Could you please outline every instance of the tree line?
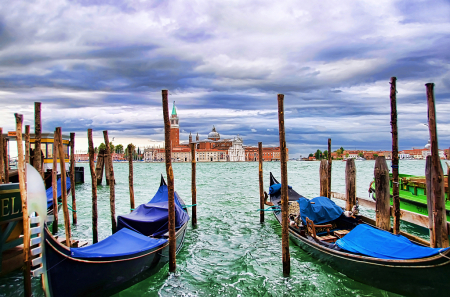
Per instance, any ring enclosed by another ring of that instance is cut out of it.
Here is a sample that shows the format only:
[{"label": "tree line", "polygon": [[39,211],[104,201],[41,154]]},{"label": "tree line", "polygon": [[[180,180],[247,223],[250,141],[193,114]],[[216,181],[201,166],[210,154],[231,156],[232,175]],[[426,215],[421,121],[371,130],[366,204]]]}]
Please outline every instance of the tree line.
[{"label": "tree line", "polygon": [[[112,141],[111,143],[110,141],[110,150],[115,153],[119,154],[123,154],[126,156],[128,156],[128,145],[124,150],[124,146],[121,144],[113,145]],[[131,144],[133,148],[133,158],[134,160],[138,159],[142,159],[141,156],[141,152],[139,146],[136,151],[135,149],[135,145],[131,143]],[[106,150],[106,145],[103,143],[102,142],[99,146],[94,148],[94,152],[97,153],[101,150]]]}]

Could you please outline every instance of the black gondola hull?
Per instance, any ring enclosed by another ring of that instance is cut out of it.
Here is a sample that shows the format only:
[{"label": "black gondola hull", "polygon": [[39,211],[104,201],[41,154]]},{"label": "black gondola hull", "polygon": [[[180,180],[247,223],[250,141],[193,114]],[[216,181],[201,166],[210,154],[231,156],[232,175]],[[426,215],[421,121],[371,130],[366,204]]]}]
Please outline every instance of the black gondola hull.
[{"label": "black gondola hull", "polygon": [[[47,230],[45,236],[45,254],[47,266],[47,277],[50,296],[109,296],[137,283],[159,271],[159,269],[167,263],[169,259],[169,243],[157,248],[127,257],[115,259],[104,259],[95,261],[78,259],[71,257],[69,250],[55,240]],[[176,240],[177,252],[182,248],[187,227],[187,223],[176,232]]]},{"label": "black gondola hull", "polygon": [[[448,250],[441,254],[431,257],[421,259],[405,260],[388,260],[362,256],[332,249],[320,244],[308,235],[301,234],[290,226],[289,231],[290,237],[297,245],[315,258],[344,274],[350,278],[362,283],[388,291],[409,296],[448,296],[450,292],[450,283],[447,278],[450,273],[450,253]],[[281,225],[281,212],[277,211],[273,214]],[[279,196],[271,196],[271,201],[277,203],[281,200]],[[271,175],[270,184],[277,183],[276,179]]]}]

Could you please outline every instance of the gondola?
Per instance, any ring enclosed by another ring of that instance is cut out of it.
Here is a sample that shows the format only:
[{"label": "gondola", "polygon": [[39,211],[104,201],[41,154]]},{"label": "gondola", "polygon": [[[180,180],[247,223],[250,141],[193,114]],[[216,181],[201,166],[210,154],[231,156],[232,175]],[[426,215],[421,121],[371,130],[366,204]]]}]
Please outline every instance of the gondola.
[{"label": "gondola", "polygon": [[[450,273],[450,249],[432,249],[421,244],[412,236],[405,233],[400,236],[376,228],[374,221],[369,218],[362,216],[347,217],[342,214],[325,225],[316,225],[317,229],[313,230],[311,221],[305,223],[303,211],[297,224],[290,224],[289,229],[290,238],[299,246],[311,255],[352,279],[387,291],[410,296],[447,296],[450,291],[450,283],[447,278]],[[359,249],[352,250],[352,246],[346,246],[345,241],[349,238],[348,243],[358,239],[364,247],[372,243],[371,233],[386,237],[384,245],[389,246],[391,240],[400,240],[414,249],[429,252],[429,256],[414,259],[414,255],[408,255],[409,259],[402,259],[402,253],[396,258],[390,258],[382,253],[383,247],[378,251],[381,255],[363,252]],[[303,205],[306,211],[310,202],[320,197],[308,200],[290,187],[288,195],[290,205],[297,201],[301,202],[300,209]],[[275,217],[281,223],[281,191],[272,192],[269,199],[273,203]],[[321,234],[325,238],[336,235],[341,238],[334,242],[329,240],[322,240]],[[270,172],[270,186],[279,185],[279,183]]]},{"label": "gondola", "polygon": [[[164,265],[169,261],[168,218],[168,188],[162,176],[160,187],[150,202],[139,206],[129,214],[118,217],[117,232],[96,244],[79,248],[69,248],[58,241],[47,228],[44,233],[46,273],[44,289],[48,296],[109,296],[127,288],[157,272]],[[175,191],[176,233],[176,253],[180,250],[183,244],[189,218],[184,202]]]}]

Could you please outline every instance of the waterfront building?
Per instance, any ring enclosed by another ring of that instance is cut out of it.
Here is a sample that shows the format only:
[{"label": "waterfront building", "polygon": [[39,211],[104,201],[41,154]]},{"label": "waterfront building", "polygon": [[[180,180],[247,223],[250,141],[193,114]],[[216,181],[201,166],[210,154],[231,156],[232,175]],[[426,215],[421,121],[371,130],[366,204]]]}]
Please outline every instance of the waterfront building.
[{"label": "waterfront building", "polygon": [[[199,134],[197,133],[195,141],[193,141],[192,133],[189,134],[189,140],[188,144],[180,143],[179,132],[179,118],[177,113],[177,109],[174,102],[170,119],[171,131],[170,129],[171,152],[172,162],[191,162],[190,148],[189,144],[194,143],[196,148],[196,161],[201,162],[225,162],[229,161],[233,162],[246,161],[258,161],[259,155],[257,147],[245,146],[242,138],[238,135],[232,139],[221,139],[220,134],[214,126],[208,135],[207,139],[201,140]],[[263,157],[264,161],[280,160],[280,151],[279,147],[263,147]],[[155,149],[153,152],[153,160],[158,161],[165,161],[165,149]]]},{"label": "waterfront building", "polygon": [[246,156],[244,147],[243,146],[243,142],[242,138],[238,136],[233,139],[231,147],[228,149],[229,161],[233,162],[244,161],[246,160]]}]

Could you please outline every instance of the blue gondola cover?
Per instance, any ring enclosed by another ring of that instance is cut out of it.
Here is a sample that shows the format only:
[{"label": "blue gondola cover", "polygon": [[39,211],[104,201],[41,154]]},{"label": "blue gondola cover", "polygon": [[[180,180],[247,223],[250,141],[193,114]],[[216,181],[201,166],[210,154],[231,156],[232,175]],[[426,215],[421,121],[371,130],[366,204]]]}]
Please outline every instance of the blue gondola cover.
[{"label": "blue gondola cover", "polygon": [[[47,208],[50,208],[53,204],[53,188],[51,187],[46,190],[47,202]],[[61,178],[59,178],[57,182],[57,198],[60,199],[61,195]],[[66,191],[68,191],[69,190],[71,186],[71,182],[69,177],[67,177],[66,180]]]},{"label": "blue gondola cover", "polygon": [[342,215],[343,211],[340,207],[335,204],[332,200],[326,197],[319,196],[310,200],[303,197],[297,200],[300,206],[300,210],[302,222],[306,225],[306,216],[316,224],[321,224],[330,222],[338,218]]},{"label": "blue gondola cover", "polygon": [[[281,183],[277,183],[279,184],[274,184],[269,187],[269,195],[273,195],[279,193],[277,192],[281,191]],[[292,186],[288,185],[288,189],[292,189]]]},{"label": "blue gondola cover", "polygon": [[105,239],[95,244],[86,247],[78,248],[71,248],[71,256],[77,258],[106,258],[130,255],[153,249],[163,245],[168,241],[165,239],[158,239],[150,238],[125,228],[123,228]]},{"label": "blue gondola cover", "polygon": [[[118,217],[118,221],[117,226],[118,230],[125,228],[133,230],[147,236],[160,236],[168,231],[168,189],[166,185],[162,185],[148,204],[142,204],[129,214]],[[189,215],[183,209],[176,193],[175,194],[175,228],[178,229],[189,220]]]},{"label": "blue gondola cover", "polygon": [[401,235],[394,235],[389,232],[372,227],[364,224],[360,224],[349,233],[335,243],[341,248],[350,252],[383,259],[391,259],[400,260],[424,258],[435,255],[448,249],[449,248],[434,248],[426,247],[415,244],[405,237]]}]

